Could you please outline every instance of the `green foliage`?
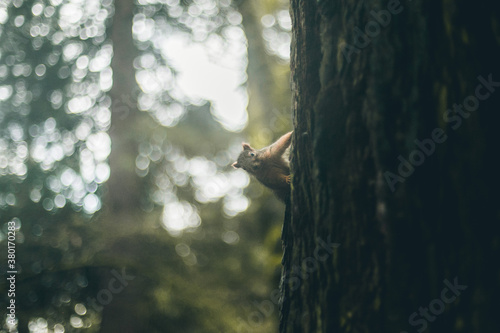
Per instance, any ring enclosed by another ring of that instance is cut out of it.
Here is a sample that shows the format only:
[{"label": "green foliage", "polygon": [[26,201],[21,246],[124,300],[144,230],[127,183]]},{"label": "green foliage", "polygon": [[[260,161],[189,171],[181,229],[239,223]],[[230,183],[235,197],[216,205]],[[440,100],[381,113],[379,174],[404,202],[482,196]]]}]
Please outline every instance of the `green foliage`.
[{"label": "green foliage", "polygon": [[[230,168],[231,161],[239,152],[242,135],[235,133],[247,124],[246,132],[266,143],[289,129],[286,61],[263,52],[259,56],[266,60],[273,78],[267,98],[272,101],[267,117],[246,124],[246,116],[230,124],[231,117],[221,113],[216,102],[188,95],[179,88],[179,71],[169,58],[164,46],[166,35],[178,33],[205,47],[215,39],[215,54],[237,52],[233,55],[240,59],[241,89],[247,91],[246,52],[239,50],[238,32],[244,32],[244,12],[229,1],[139,1],[132,7],[133,1],[74,2],[59,0],[24,1],[14,0],[0,4],[0,243],[5,254],[7,221],[17,221],[16,258],[18,271],[16,284],[17,328],[21,331],[43,329],[56,332],[118,332],[123,324],[138,332],[232,332],[248,326],[259,332],[273,332],[277,325],[277,305],[272,313],[254,319],[250,316],[278,285],[281,251],[279,236],[284,206],[241,171]],[[137,55],[131,67],[123,60],[130,54],[118,54],[114,51],[125,45],[130,31],[116,31],[124,15],[133,21],[134,50],[129,51]],[[109,177],[120,173],[122,185],[138,184],[137,193],[120,193]],[[116,200],[129,194],[139,198],[133,206],[116,210]],[[248,93],[252,99],[252,86],[264,78],[249,73]],[[8,301],[6,281],[0,281],[0,299]],[[110,161],[110,153],[113,160],[128,166],[119,170]],[[130,280],[116,279],[123,271],[130,275]],[[117,87],[130,87],[132,91],[117,91]],[[7,271],[1,258],[1,274]],[[0,326],[7,330],[11,327],[4,321]],[[127,161],[135,161],[131,168]]]}]

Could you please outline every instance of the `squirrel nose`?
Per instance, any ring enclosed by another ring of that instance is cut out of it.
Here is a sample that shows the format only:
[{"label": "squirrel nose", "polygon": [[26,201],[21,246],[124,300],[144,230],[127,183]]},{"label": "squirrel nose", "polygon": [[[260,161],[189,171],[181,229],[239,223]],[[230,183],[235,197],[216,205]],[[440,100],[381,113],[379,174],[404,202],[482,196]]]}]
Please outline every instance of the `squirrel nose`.
[{"label": "squirrel nose", "polygon": [[240,166],[238,163],[238,162],[234,162],[232,165],[232,167],[236,169],[241,167]]}]

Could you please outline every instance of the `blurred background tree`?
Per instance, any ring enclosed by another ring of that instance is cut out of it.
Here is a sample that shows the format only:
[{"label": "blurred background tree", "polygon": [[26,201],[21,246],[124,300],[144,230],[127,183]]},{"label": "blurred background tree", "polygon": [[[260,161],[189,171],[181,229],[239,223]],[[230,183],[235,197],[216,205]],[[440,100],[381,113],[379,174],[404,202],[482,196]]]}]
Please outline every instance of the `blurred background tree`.
[{"label": "blurred background tree", "polygon": [[[174,0],[112,0],[94,1],[73,0],[5,1],[0,4],[0,240],[5,257],[0,261],[2,274],[6,273],[6,246],[7,222],[15,221],[17,230],[17,324],[11,326],[3,315],[0,331],[39,332],[238,332],[276,332],[277,312],[273,291],[278,287],[281,252],[279,239],[284,206],[245,173],[229,167],[246,139],[256,146],[267,145],[290,128],[289,66],[290,20],[286,1]],[[8,300],[6,279],[2,278],[0,288],[2,310]]]}]

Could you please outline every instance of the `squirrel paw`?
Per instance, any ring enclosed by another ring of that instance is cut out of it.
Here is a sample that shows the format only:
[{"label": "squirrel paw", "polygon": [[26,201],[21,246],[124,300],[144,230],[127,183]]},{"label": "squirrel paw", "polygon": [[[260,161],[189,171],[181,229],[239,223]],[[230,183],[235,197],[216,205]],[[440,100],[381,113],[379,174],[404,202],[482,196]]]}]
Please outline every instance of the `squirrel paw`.
[{"label": "squirrel paw", "polygon": [[289,175],[285,176],[285,180],[287,184],[290,184],[291,182],[291,177],[292,176]]}]

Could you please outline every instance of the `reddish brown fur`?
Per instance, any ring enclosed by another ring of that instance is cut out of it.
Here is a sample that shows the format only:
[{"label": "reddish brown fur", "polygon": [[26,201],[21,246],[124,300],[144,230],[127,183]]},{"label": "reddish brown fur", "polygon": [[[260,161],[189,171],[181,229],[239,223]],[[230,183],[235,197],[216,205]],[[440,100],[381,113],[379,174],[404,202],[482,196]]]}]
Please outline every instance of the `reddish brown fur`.
[{"label": "reddish brown fur", "polygon": [[238,168],[242,168],[254,176],[264,185],[272,190],[281,200],[286,201],[290,194],[290,173],[289,162],[282,157],[291,143],[291,136],[293,132],[289,132],[283,136],[270,146],[256,150],[246,143],[242,143],[243,149],[238,158],[237,162],[233,163],[233,167]]}]

